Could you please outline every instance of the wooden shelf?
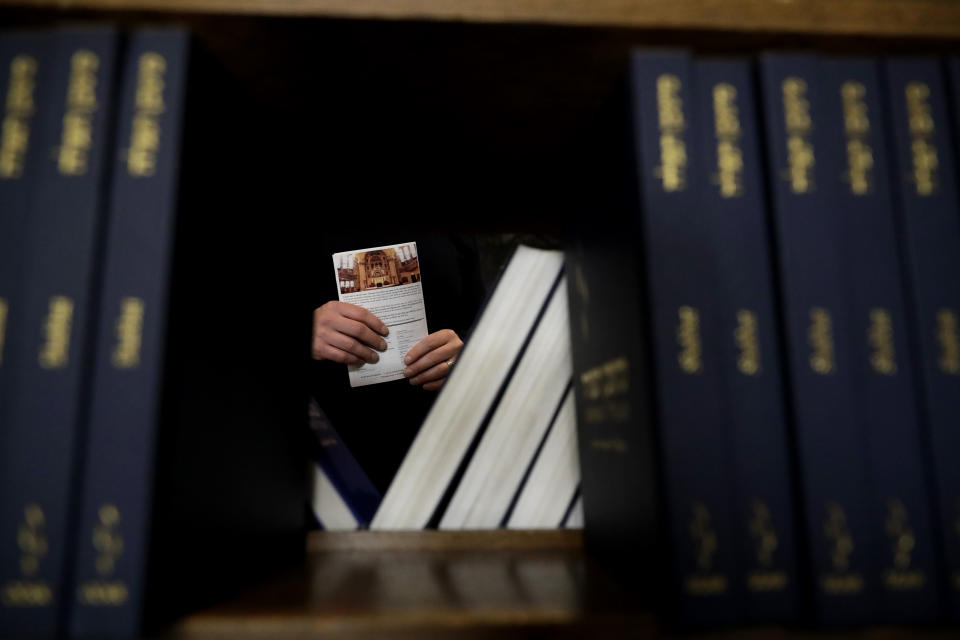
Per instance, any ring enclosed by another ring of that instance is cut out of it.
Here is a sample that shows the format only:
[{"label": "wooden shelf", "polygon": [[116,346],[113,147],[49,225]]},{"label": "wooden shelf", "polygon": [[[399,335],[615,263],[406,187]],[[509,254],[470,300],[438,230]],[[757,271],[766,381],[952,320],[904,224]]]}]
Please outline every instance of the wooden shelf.
[{"label": "wooden shelf", "polygon": [[361,18],[607,26],[665,30],[701,30],[933,38],[955,38],[960,36],[960,4],[952,0],[458,0],[454,2],[447,0],[0,0],[0,4],[12,6],[120,11],[158,11],[165,12]]}]

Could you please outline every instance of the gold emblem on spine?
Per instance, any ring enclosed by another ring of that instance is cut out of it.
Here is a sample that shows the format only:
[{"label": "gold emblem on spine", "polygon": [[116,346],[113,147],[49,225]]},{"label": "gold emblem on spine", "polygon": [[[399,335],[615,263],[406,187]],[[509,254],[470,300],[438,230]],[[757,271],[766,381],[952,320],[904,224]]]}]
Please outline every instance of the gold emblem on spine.
[{"label": "gold emblem on spine", "polygon": [[717,143],[717,167],[716,182],[720,187],[720,195],[725,198],[739,197],[744,193],[743,177],[744,163],[740,140],[742,132],[737,103],[737,92],[735,87],[728,83],[718,83],[713,89],[714,123],[715,136]]},{"label": "gold emblem on spine", "polygon": [[854,550],[854,541],[848,525],[844,509],[839,503],[831,501],[825,504],[826,516],[823,527],[823,532],[830,546],[829,560],[831,565],[831,571],[821,577],[821,587],[826,593],[834,595],[841,594],[857,593],[863,589],[863,578],[857,573],[850,571],[850,557]]},{"label": "gold emblem on spine", "polygon": [[734,334],[735,341],[739,351],[737,362],[737,368],[743,375],[752,376],[758,375],[761,371],[761,361],[758,331],[758,321],[756,313],[745,309],[737,310],[737,324]]},{"label": "gold emblem on spine", "polygon": [[7,606],[16,607],[47,607],[53,602],[53,593],[46,581],[36,579],[43,560],[49,553],[49,544],[45,529],[47,520],[40,504],[32,503],[24,508],[23,519],[17,528],[17,545],[19,552],[19,564],[21,579],[11,581],[5,584],[0,592],[0,602]]},{"label": "gold emblem on spine", "polygon": [[9,313],[9,306],[7,300],[4,298],[0,298],[0,365],[2,365],[3,361],[7,321]]},{"label": "gold emblem on spine", "polygon": [[817,374],[826,375],[833,373],[835,368],[834,349],[834,342],[831,316],[828,310],[820,307],[815,307],[810,310],[810,323],[808,331],[808,341],[811,351],[809,361],[811,369]]},{"label": "gold emblem on spine", "polygon": [[869,311],[868,341],[870,348],[869,361],[873,370],[877,373],[884,375],[893,375],[897,373],[897,366],[892,321],[890,311],[880,308],[874,308]]},{"label": "gold emblem on spine", "polygon": [[701,596],[716,595],[727,591],[727,581],[726,577],[715,572],[713,567],[714,561],[719,545],[719,539],[713,526],[711,514],[705,504],[696,500],[691,506],[691,514],[688,526],[688,531],[692,544],[695,561],[695,573],[688,576],[685,581],[685,588],[689,593]]},{"label": "gold emblem on spine", "polygon": [[783,590],[786,586],[788,581],[786,573],[776,568],[775,563],[775,553],[779,546],[779,541],[768,505],[760,499],[754,499],[751,503],[751,515],[749,523],[749,533],[755,544],[754,568],[748,571],[747,580],[748,589],[755,592],[769,592]]},{"label": "gold emblem on spine", "polygon": [[869,144],[870,123],[865,98],[866,90],[863,84],[853,81],[846,81],[841,87],[841,92],[846,140],[847,169],[844,176],[845,181],[850,185],[851,192],[856,195],[866,195],[873,190],[873,171],[874,163],[872,149]]},{"label": "gold emblem on spine", "polygon": [[129,596],[128,588],[124,582],[113,579],[118,558],[124,553],[124,539],[120,532],[121,518],[118,508],[112,504],[104,504],[97,511],[98,520],[93,529],[91,541],[96,552],[95,567],[98,579],[82,582],[78,588],[77,596],[80,603],[89,606],[118,606],[125,603]]},{"label": "gold emblem on spine", "polygon": [[140,364],[140,358],[144,312],[144,303],[142,299],[135,297],[126,297],[121,300],[119,316],[116,323],[115,333],[117,338],[117,343],[111,354],[111,361],[114,367],[121,369],[134,369]]},{"label": "gold emblem on spine", "polygon": [[920,589],[926,582],[924,574],[920,571],[912,567],[912,555],[916,545],[916,538],[909,520],[909,514],[903,502],[896,498],[887,501],[887,512],[884,524],[884,528],[890,545],[891,565],[883,573],[883,583],[886,588],[899,591]]},{"label": "gold emblem on spine", "polygon": [[[630,377],[629,360],[624,356],[619,356],[580,374],[580,394],[578,402],[582,403],[585,420],[589,425],[609,422],[621,423],[631,419],[630,403],[627,398],[630,387]],[[628,444],[620,438],[615,439],[593,440],[591,444],[596,448],[606,451],[625,452]]]},{"label": "gold emblem on spine", "polygon": [[960,375],[960,329],[958,325],[957,313],[951,309],[939,309],[936,315],[937,323],[937,341],[940,347],[940,352],[938,360],[938,365],[941,372],[950,375]]}]

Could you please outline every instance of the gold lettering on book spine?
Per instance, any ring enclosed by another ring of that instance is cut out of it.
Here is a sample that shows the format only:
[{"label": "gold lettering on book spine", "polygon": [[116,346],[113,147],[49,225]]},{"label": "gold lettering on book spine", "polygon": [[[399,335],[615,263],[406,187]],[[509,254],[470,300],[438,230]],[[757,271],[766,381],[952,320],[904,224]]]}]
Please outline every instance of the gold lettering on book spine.
[{"label": "gold lettering on book spine", "polygon": [[679,78],[671,74],[662,74],[657,78],[656,85],[659,134],[660,165],[654,168],[654,176],[661,180],[665,192],[676,192],[684,190],[686,185],[687,152],[684,138],[685,124],[682,99],[680,93],[682,85]]},{"label": "gold lettering on book spine", "polygon": [[887,513],[884,523],[884,527],[890,547],[891,561],[887,568],[883,571],[883,584],[888,589],[896,591],[916,590],[922,588],[926,582],[926,578],[923,572],[918,570],[912,566],[912,554],[916,544],[916,537],[905,505],[899,498],[892,498],[887,501]]},{"label": "gold lettering on book spine", "polygon": [[95,568],[97,575],[96,579],[83,582],[78,586],[77,597],[81,604],[89,606],[120,606],[129,599],[129,591],[125,583],[114,579],[118,559],[124,552],[124,539],[120,532],[121,518],[119,510],[115,505],[107,503],[98,508],[98,520],[93,529],[91,541],[96,553]]},{"label": "gold lettering on book spine", "polygon": [[682,371],[688,374],[699,374],[703,371],[702,354],[702,343],[700,331],[700,318],[698,310],[691,306],[683,305],[678,310],[678,324],[676,335],[679,348],[678,355],[678,362]]},{"label": "gold lettering on book spine", "polygon": [[[629,401],[630,379],[629,360],[624,356],[618,356],[580,374],[580,395],[578,401],[582,406],[585,421],[589,424],[620,423],[628,421],[631,416],[631,406]],[[627,443],[619,438],[596,438],[590,442],[593,448],[604,451],[620,453],[627,451]]]},{"label": "gold lettering on book spine", "polygon": [[810,113],[810,104],[807,98],[807,84],[803,79],[791,76],[785,79],[781,85],[787,143],[787,178],[793,193],[803,194],[812,192],[815,187],[813,171],[815,164],[815,158],[812,134],[813,124]]},{"label": "gold lettering on book spine", "polygon": [[917,194],[921,196],[931,196],[938,188],[938,152],[933,140],[935,125],[929,101],[930,91],[928,86],[921,82],[909,82],[905,89],[909,133],[911,140],[911,158],[912,178]]},{"label": "gold lettering on book spine", "polygon": [[771,592],[783,590],[788,582],[787,574],[776,567],[775,553],[779,546],[779,539],[772,519],[772,515],[768,506],[763,500],[754,498],[751,502],[751,515],[748,528],[750,535],[754,542],[754,566],[747,572],[747,586],[750,591],[757,592]]},{"label": "gold lettering on book spine", "polygon": [[823,526],[823,532],[828,542],[830,549],[829,558],[831,569],[821,577],[820,584],[822,590],[831,595],[852,594],[862,592],[864,581],[861,575],[850,570],[850,557],[854,550],[854,541],[848,525],[844,509],[838,502],[828,501],[825,506],[826,516]]},{"label": "gold lettering on book spine", "polygon": [[960,329],[958,329],[958,320],[956,311],[951,309],[940,309],[937,313],[937,339],[940,349],[938,365],[941,372],[950,375],[960,375]]},{"label": "gold lettering on book spine", "polygon": [[728,83],[718,83],[713,89],[714,122],[715,136],[717,144],[717,170],[716,179],[722,198],[730,198],[742,196],[744,191],[743,178],[744,163],[740,140],[742,132],[737,103],[737,92],[735,87]]},{"label": "gold lettering on book spine", "polygon": [[884,375],[895,375],[897,370],[895,347],[891,314],[887,309],[875,308],[869,311],[868,343],[870,347],[870,354],[869,359],[872,369],[877,373]]},{"label": "gold lettering on book spine", "polygon": [[141,55],[138,62],[138,75],[135,99],[135,111],[132,122],[130,142],[127,154],[127,167],[130,175],[136,177],[148,177],[154,175],[161,137],[160,117],[165,111],[164,93],[167,64],[163,56],[153,51]]},{"label": "gold lettering on book spine", "polygon": [[49,544],[45,529],[46,521],[44,512],[40,504],[32,503],[24,507],[23,518],[17,529],[17,545],[19,552],[19,560],[20,578],[5,583],[0,591],[0,602],[6,606],[24,608],[49,606],[53,601],[53,593],[48,583],[36,578],[43,560],[49,553]]},{"label": "gold lettering on book spine", "polygon": [[743,375],[752,376],[758,375],[761,371],[761,362],[757,315],[752,311],[740,308],[737,312],[737,325],[734,331],[734,339],[739,351],[737,362],[737,368]]},{"label": "gold lettering on book spine", "polygon": [[825,375],[832,374],[835,368],[834,343],[831,314],[825,308],[815,307],[810,310],[810,323],[808,331],[808,342],[811,349],[809,360],[810,367],[816,374]]},{"label": "gold lettering on book spine", "polygon": [[703,596],[719,595],[727,591],[728,582],[725,576],[714,571],[714,559],[719,546],[719,539],[712,522],[712,518],[708,508],[703,502],[696,501],[691,504],[691,511],[688,529],[694,555],[694,572],[686,577],[684,581],[684,589],[692,595]]},{"label": "gold lettering on book spine", "polygon": [[48,312],[43,327],[44,342],[39,355],[39,365],[45,369],[60,369],[68,365],[70,342],[74,304],[71,298],[64,296],[54,296],[50,298]]},{"label": "gold lettering on book spine", "polygon": [[98,106],[96,99],[96,92],[98,80],[99,57],[90,50],[80,50],[72,54],[66,102],[66,109],[62,124],[61,142],[57,157],[60,174],[72,176],[84,175],[88,169],[89,155],[93,140],[93,118]]},{"label": "gold lettering on book spine", "polygon": [[37,70],[37,62],[33,57],[21,54],[14,57],[10,66],[10,78],[8,83],[4,117],[0,131],[0,179],[15,179],[22,176],[30,135],[30,122],[35,112],[35,78]]},{"label": "gold lettering on book spine", "polygon": [[136,368],[140,362],[144,313],[144,303],[142,299],[135,297],[125,297],[121,300],[120,311],[115,330],[117,343],[111,354],[111,361],[114,367],[121,369],[129,369]]},{"label": "gold lettering on book spine", "polygon": [[847,169],[844,178],[854,195],[862,196],[872,192],[874,180],[873,175],[874,162],[872,149],[869,143],[870,124],[867,106],[865,100],[866,90],[863,84],[855,81],[848,81],[843,83],[840,90],[841,94],[846,142]]}]

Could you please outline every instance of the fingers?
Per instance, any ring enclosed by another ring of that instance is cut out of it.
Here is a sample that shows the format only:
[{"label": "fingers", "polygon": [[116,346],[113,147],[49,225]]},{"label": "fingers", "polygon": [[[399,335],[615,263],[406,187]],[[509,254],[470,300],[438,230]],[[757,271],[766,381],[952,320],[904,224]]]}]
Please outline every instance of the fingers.
[{"label": "fingers", "polygon": [[404,359],[405,364],[410,365],[414,363],[425,355],[450,341],[450,333],[456,338],[456,334],[451,330],[442,330],[428,335],[417,343],[408,353]]},{"label": "fingers", "polygon": [[438,390],[442,387],[446,380],[446,378],[442,378],[442,379],[424,384],[422,388],[427,391],[434,391]]},{"label": "fingers", "polygon": [[387,348],[387,342],[378,334],[369,328],[369,326],[361,322],[344,317],[334,317],[330,323],[333,328],[341,333],[355,338],[366,345],[382,351]]},{"label": "fingers", "polygon": [[361,364],[365,361],[356,356],[336,348],[328,344],[321,344],[313,348],[313,358],[319,360],[329,360],[335,362],[351,365]]},{"label": "fingers", "polygon": [[317,339],[321,342],[340,350],[351,354],[367,362],[374,363],[379,361],[379,355],[374,351],[364,345],[352,337],[330,328],[322,327],[317,332]]},{"label": "fingers", "polygon": [[414,385],[418,385],[432,382],[441,381],[446,378],[452,368],[450,364],[446,361],[441,361],[440,363],[415,376],[410,378],[409,382]]},{"label": "fingers", "polygon": [[[453,358],[458,354],[462,346],[462,341],[451,331],[454,339],[444,343],[411,362],[404,370],[404,375],[411,378],[420,374],[437,365]],[[415,349],[432,337],[428,336],[409,352],[413,353]],[[405,360],[409,362],[411,358],[409,354]]]},{"label": "fingers", "polygon": [[341,315],[364,324],[372,330],[384,336],[388,335],[389,331],[388,327],[376,315],[361,307],[347,303],[339,302],[337,308]]}]

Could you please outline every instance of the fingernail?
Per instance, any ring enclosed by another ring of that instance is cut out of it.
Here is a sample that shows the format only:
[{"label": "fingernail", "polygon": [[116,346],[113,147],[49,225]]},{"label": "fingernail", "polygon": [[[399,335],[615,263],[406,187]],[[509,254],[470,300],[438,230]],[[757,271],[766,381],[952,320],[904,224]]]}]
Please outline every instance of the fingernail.
[{"label": "fingernail", "polygon": [[373,355],[372,362],[375,363],[379,361],[379,355],[374,352],[373,351]]},{"label": "fingernail", "polygon": [[381,339],[379,349],[382,351],[387,349],[387,342]]},{"label": "fingernail", "polygon": [[410,384],[415,385],[418,383],[418,378],[416,377],[409,379]]},{"label": "fingernail", "polygon": [[389,334],[389,330],[387,326],[386,325],[382,325],[381,324],[380,333],[385,336]]},{"label": "fingernail", "polygon": [[412,360],[409,355],[408,355],[404,357],[404,363],[409,365],[410,364]]},{"label": "fingernail", "polygon": [[406,377],[408,377],[410,376],[412,372],[411,369],[407,368],[406,367],[403,371],[403,375]]}]

